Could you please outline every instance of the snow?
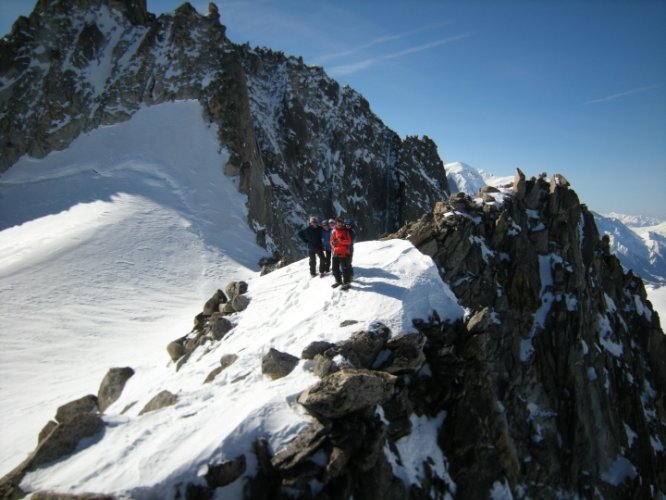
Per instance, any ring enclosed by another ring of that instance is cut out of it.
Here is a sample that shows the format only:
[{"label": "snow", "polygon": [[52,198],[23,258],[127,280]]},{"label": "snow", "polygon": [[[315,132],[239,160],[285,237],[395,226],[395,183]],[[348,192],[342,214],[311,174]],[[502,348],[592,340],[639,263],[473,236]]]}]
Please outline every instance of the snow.
[{"label": "snow", "polygon": [[[79,138],[66,151],[53,153],[41,160],[23,158],[0,178],[0,390],[3,403],[0,412],[0,475],[9,471],[33,450],[38,432],[62,404],[97,390],[102,377],[111,366],[131,366],[135,371],[118,400],[106,410],[104,435],[84,442],[77,453],[25,476],[21,487],[73,493],[91,491],[140,498],[173,496],[173,483],[197,481],[191,471],[205,472],[207,466],[245,454],[250,477],[257,470],[251,443],[261,435],[276,452],[313,420],[295,401],[299,393],[318,379],[310,372],[311,362],[301,361],[289,376],[272,381],[261,374],[261,359],[271,347],[298,356],[313,340],[341,341],[381,320],[395,334],[415,331],[411,321],[438,313],[443,320],[462,318],[463,311],[431,260],[404,240],[357,242],[355,246],[355,281],[350,291],[333,290],[330,279],[310,278],[306,259],[261,277],[255,263],[265,254],[247,225],[245,199],[237,191],[234,180],[222,174],[228,155],[219,149],[216,129],[204,123],[198,102],[171,102],[142,109],[127,122],[101,128]],[[168,356],[165,345],[191,331],[192,320],[215,290],[238,278],[248,282],[248,309],[229,317],[235,326],[221,341],[198,348],[178,372]],[[448,477],[446,457],[433,445],[444,416],[431,420],[413,417],[412,423],[420,432],[399,441],[402,475],[408,481],[422,476],[423,460],[431,460],[441,477]],[[139,416],[139,412],[154,395],[165,389],[179,396],[175,405]],[[202,382],[227,353],[239,358],[208,384]],[[221,498],[238,498],[240,480],[222,491]],[[350,326],[339,326],[345,319],[358,321]]]},{"label": "snow", "polygon": [[387,444],[384,448],[384,452],[392,467],[394,476],[401,478],[407,484],[421,485],[427,476],[424,467],[425,457],[431,458],[430,467],[435,476],[444,480],[449,486],[451,491],[455,494],[456,486],[448,473],[447,460],[442,454],[437,444],[438,437],[438,431],[444,421],[446,416],[445,412],[441,412],[436,418],[432,419],[411,415],[412,433],[396,441],[397,457]]},{"label": "snow", "polygon": [[632,479],[636,477],[638,473],[634,465],[630,461],[623,457],[619,456],[612,465],[609,470],[602,474],[602,479],[606,482],[614,486],[617,486],[621,484],[627,479]]},{"label": "snow", "polygon": [[663,330],[666,325],[664,322],[666,321],[666,286],[657,287],[657,286],[646,285],[646,292],[654,310],[658,313],[661,325]]}]

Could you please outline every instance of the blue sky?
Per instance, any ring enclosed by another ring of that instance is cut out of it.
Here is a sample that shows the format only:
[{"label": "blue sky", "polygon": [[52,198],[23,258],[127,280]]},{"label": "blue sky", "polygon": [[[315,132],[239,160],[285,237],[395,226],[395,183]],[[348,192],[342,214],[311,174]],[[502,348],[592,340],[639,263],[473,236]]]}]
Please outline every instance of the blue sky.
[{"label": "blue sky", "polygon": [[[399,135],[427,135],[437,143],[440,155],[445,162],[461,161],[499,175],[511,175],[518,166],[529,176],[543,172],[564,174],[587,207],[603,213],[612,211],[666,217],[666,0],[453,1],[385,0],[278,0],[216,1],[230,40],[302,56],[306,63],[322,65],[330,76],[364,94],[374,112]],[[32,2],[25,0],[0,0],[0,31],[7,33],[15,16],[29,13]],[[171,11],[183,2],[179,0],[147,0],[149,11],[156,13]],[[208,0],[190,2],[202,13],[207,12]]]}]

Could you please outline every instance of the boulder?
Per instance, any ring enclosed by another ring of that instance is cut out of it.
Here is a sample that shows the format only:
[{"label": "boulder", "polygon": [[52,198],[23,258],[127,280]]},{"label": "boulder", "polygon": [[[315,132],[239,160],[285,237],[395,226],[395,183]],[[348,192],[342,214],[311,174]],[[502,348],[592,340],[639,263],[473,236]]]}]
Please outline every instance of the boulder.
[{"label": "boulder", "polygon": [[382,363],[379,369],[395,375],[400,374],[414,373],[421,369],[426,359],[423,349],[426,339],[424,335],[420,334],[403,334],[390,339],[387,344],[387,348],[390,353],[388,359]]},{"label": "boulder", "polygon": [[98,392],[98,403],[99,411],[103,413],[109,406],[119,398],[128,379],[133,376],[134,370],[129,367],[110,368],[101,383]]},{"label": "boulder", "polygon": [[[390,335],[390,329],[384,325],[379,325],[374,329],[367,331],[362,331],[354,333],[350,339],[338,345],[335,350],[336,351],[349,359],[358,362],[358,368],[362,368],[371,369],[378,354],[383,350]],[[352,352],[355,356],[350,356]]]},{"label": "boulder", "polygon": [[373,407],[389,399],[393,394],[396,377],[387,373],[360,369],[345,369],[326,376],[317,384],[301,393],[297,401],[316,417],[337,418],[364,409]]},{"label": "boulder", "polygon": [[247,296],[243,295],[237,295],[231,299],[231,304],[234,312],[240,312],[244,310],[248,307],[250,300]]},{"label": "boulder", "polygon": [[104,427],[104,423],[99,415],[90,413],[79,413],[70,419],[54,428],[51,432],[38,446],[29,459],[28,471],[38,466],[55,461],[75,451],[81,440],[91,437],[100,432]]},{"label": "boulder", "polygon": [[138,414],[140,415],[163,408],[169,406],[174,405],[178,401],[178,397],[172,393],[167,390],[163,390],[151,399]]},{"label": "boulder", "polygon": [[295,368],[300,359],[290,354],[281,352],[271,348],[267,354],[262,358],[262,373],[274,380],[286,376]]},{"label": "boulder", "polygon": [[220,313],[215,311],[211,316],[207,325],[203,331],[213,340],[218,341],[222,339],[234,326],[231,322]]},{"label": "boulder", "polygon": [[239,295],[245,294],[248,289],[248,284],[243,281],[236,281],[234,282],[230,282],[226,287],[225,291],[230,300]]},{"label": "boulder", "polygon": [[301,359],[311,360],[314,359],[317,354],[322,354],[329,349],[335,347],[335,344],[329,342],[323,341],[314,341],[304,348],[301,354]]},{"label": "boulder", "polygon": [[203,310],[204,316],[210,316],[214,313],[219,311],[220,304],[227,303],[227,298],[223,291],[218,289],[213,295],[205,304]]},{"label": "boulder", "polygon": [[80,413],[93,413],[97,411],[98,401],[96,395],[87,395],[79,399],[72,401],[61,406],[56,410],[55,420],[60,423],[63,423],[71,419],[76,415]]},{"label": "boulder", "polygon": [[185,337],[173,341],[168,344],[166,349],[172,361],[176,361],[183,356],[186,352],[183,344]]}]

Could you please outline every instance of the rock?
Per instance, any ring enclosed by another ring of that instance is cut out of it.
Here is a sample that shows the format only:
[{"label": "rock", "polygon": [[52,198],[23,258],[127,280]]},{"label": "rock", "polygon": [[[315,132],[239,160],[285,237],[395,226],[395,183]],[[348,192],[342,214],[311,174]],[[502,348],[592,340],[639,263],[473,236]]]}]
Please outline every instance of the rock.
[{"label": "rock", "polygon": [[219,312],[214,312],[210,318],[209,321],[204,330],[205,334],[209,336],[212,340],[219,341],[235,326]]},{"label": "rock", "polygon": [[473,335],[487,332],[495,321],[491,309],[487,307],[481,310],[476,312],[468,321],[466,327],[469,333]]},{"label": "rock", "polygon": [[85,438],[89,438],[100,432],[104,427],[104,423],[99,415],[88,413],[79,413],[70,419],[54,428],[52,432],[40,443],[29,459],[28,469],[31,470],[41,465],[52,462],[74,452],[81,441]]},{"label": "rock", "polygon": [[526,191],[526,184],[525,179],[526,179],[524,174],[521,170],[517,168],[514,177],[512,189],[516,198],[520,200],[524,198]]},{"label": "rock", "polygon": [[221,365],[210,372],[206,379],[205,378],[204,383],[209,383],[213,381],[217,375],[237,360],[238,356],[233,354],[224,355],[221,359]]},{"label": "rock", "polygon": [[313,360],[312,369],[313,373],[321,378],[339,369],[332,359],[327,356],[323,354],[316,354]]},{"label": "rock", "polygon": [[414,373],[420,370],[426,360],[423,348],[426,340],[424,335],[418,334],[404,334],[395,337],[389,340],[386,346],[390,353],[389,357],[386,361],[382,363],[378,369],[395,375],[399,374]]},{"label": "rock", "polygon": [[309,458],[313,456],[321,447],[327,438],[328,430],[318,422],[314,423],[298,434],[296,438],[289,443],[286,447],[278,451],[271,460],[272,468],[284,477],[289,477],[293,478],[296,474],[300,474],[303,468],[303,463],[309,462]]},{"label": "rock", "polygon": [[129,367],[125,367],[121,368],[111,368],[107,373],[101,383],[98,392],[98,401],[99,411],[102,413],[114,402],[119,398],[128,379],[133,376],[134,370]]},{"label": "rock", "polygon": [[240,312],[244,310],[248,307],[250,300],[247,296],[243,295],[238,295],[232,298],[230,302],[234,312]]},{"label": "rock", "polygon": [[163,390],[151,399],[144,407],[139,413],[139,416],[149,412],[161,409],[165,407],[174,405],[178,401],[178,397],[167,390]]},{"label": "rock", "polygon": [[185,337],[171,342],[167,346],[167,351],[172,361],[176,362],[180,358],[186,353],[183,343],[185,339]]},{"label": "rock", "polygon": [[287,376],[295,368],[300,359],[290,354],[281,352],[271,348],[267,354],[262,358],[262,373],[270,378],[274,380]]},{"label": "rock", "polygon": [[330,342],[322,341],[315,341],[310,344],[302,351],[301,355],[301,359],[312,360],[318,354],[323,354],[327,350],[334,347],[336,345]]},{"label": "rock", "polygon": [[55,418],[58,423],[63,423],[80,413],[93,413],[97,411],[97,397],[94,395],[88,395],[58,407]]},{"label": "rock", "polygon": [[316,417],[337,418],[367,408],[371,408],[387,400],[392,396],[396,377],[385,373],[359,369],[346,369],[326,376],[319,383],[303,392],[297,401]]},{"label": "rock", "polygon": [[39,433],[38,438],[38,444],[42,442],[58,425],[58,423],[52,420],[50,420],[42,429]]},{"label": "rock", "polygon": [[210,316],[214,313],[219,311],[220,304],[223,304],[227,302],[227,298],[223,291],[218,289],[213,295],[205,304],[203,310],[203,316]]},{"label": "rock", "polygon": [[[390,335],[390,330],[384,325],[378,325],[375,329],[367,331],[362,331],[354,333],[350,339],[337,345],[335,351],[352,360],[354,358],[358,360],[356,364],[357,368],[371,368],[378,354],[383,350]],[[350,356],[352,352],[355,356]]]},{"label": "rock", "polygon": [[248,284],[243,281],[236,281],[234,282],[230,282],[227,286],[225,290],[228,297],[232,300],[233,298],[246,293],[248,289]]},{"label": "rock", "polygon": [[244,455],[240,455],[240,456],[232,460],[213,465],[209,465],[208,470],[204,477],[205,480],[209,488],[218,488],[230,484],[240,477],[246,470],[246,460]]},{"label": "rock", "polygon": [[235,354],[226,354],[221,357],[220,362],[222,368],[225,369],[233,364],[238,358],[239,357]]}]

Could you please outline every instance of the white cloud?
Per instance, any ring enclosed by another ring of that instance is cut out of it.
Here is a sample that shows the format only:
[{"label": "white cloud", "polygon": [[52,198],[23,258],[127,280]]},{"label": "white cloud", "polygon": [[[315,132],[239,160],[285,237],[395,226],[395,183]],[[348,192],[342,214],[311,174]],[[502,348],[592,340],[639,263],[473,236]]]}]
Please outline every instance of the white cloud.
[{"label": "white cloud", "polygon": [[584,105],[597,104],[595,103],[607,102],[611,101],[627,96],[648,91],[653,90],[662,86],[662,83],[652,85],[633,89],[632,89],[601,98],[590,100],[585,102]]},{"label": "white cloud", "polygon": [[471,32],[438,40],[421,45],[409,48],[393,53],[381,55],[354,63],[343,65],[334,66],[328,69],[328,73],[334,76],[347,75],[362,70],[386,60],[402,57],[406,55],[424,51],[446,44],[461,40],[472,36]]}]

